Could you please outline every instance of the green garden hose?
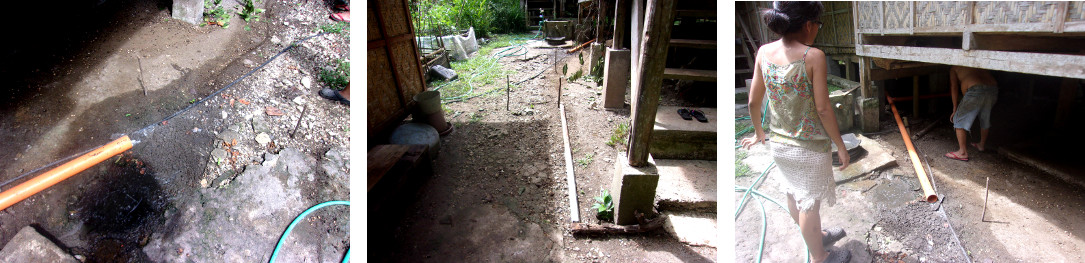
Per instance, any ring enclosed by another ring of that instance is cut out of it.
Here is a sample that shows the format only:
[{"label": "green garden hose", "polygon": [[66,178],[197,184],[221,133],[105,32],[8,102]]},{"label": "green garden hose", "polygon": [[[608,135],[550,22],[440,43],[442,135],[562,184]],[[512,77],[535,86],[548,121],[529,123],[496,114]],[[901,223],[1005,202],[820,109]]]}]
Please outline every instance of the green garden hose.
[{"label": "green garden hose", "polygon": [[[351,202],[347,201],[327,201],[311,207],[303,212],[292,221],[286,229],[276,245],[272,255],[269,260],[269,263],[275,262],[275,260],[281,247],[284,243],[288,235],[298,223],[310,213],[321,208],[334,205],[342,205],[349,206]],[[342,261],[344,263],[349,262],[350,249],[348,248],[346,254]]]}]

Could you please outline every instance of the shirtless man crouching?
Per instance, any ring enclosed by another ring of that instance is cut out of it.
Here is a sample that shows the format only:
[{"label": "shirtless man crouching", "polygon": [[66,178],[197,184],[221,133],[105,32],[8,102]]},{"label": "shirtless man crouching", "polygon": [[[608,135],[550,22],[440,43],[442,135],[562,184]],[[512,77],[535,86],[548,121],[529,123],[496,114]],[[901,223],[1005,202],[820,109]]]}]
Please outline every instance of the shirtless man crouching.
[{"label": "shirtless man crouching", "polygon": [[[951,94],[954,112],[950,117],[956,132],[959,149],[958,151],[946,153],[945,157],[956,160],[969,161],[969,156],[967,150],[968,134],[978,115],[981,129],[979,143],[970,144],[980,151],[984,151],[990,125],[991,110],[997,99],[998,95],[997,83],[992,75],[987,70],[957,66],[953,66],[950,71]],[[964,95],[962,99],[960,94]]]}]

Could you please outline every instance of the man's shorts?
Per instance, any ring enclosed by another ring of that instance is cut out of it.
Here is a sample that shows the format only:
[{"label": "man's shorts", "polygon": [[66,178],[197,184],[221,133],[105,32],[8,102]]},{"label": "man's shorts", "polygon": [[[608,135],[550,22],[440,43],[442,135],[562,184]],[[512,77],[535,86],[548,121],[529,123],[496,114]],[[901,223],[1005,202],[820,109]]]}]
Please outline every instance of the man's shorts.
[{"label": "man's shorts", "polygon": [[998,90],[996,86],[975,85],[967,90],[959,104],[953,119],[954,124],[954,128],[964,129],[969,131],[978,115],[981,129],[989,129],[990,125],[990,116],[991,110],[997,99],[998,95]]}]

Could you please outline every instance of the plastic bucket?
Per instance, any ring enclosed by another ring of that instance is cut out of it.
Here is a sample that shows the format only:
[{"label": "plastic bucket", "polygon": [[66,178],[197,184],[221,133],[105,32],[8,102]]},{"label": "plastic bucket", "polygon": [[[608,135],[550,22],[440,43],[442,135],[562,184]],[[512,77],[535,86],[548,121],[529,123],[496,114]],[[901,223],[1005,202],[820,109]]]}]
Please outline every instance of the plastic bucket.
[{"label": "plastic bucket", "polygon": [[419,106],[419,110],[422,114],[427,115],[441,112],[443,110],[441,109],[440,92],[438,91],[423,91],[412,98]]},{"label": "plastic bucket", "polygon": [[409,123],[397,127],[392,133],[389,140],[392,144],[412,145],[416,144],[420,144],[429,146],[429,156],[431,160],[435,160],[440,149],[440,139],[438,131],[433,127],[427,124],[421,123]]}]

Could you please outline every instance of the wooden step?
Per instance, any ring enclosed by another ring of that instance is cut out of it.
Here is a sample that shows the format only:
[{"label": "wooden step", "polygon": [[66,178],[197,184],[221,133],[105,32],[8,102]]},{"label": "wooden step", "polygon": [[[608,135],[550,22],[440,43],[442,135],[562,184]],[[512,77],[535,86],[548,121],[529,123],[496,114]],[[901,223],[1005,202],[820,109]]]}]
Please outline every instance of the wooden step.
[{"label": "wooden step", "polygon": [[715,49],[717,46],[717,40],[710,40],[688,39],[671,39],[669,43],[670,47],[685,47],[690,48],[711,49]]},{"label": "wooden step", "polygon": [[717,112],[715,108],[688,108],[702,110],[708,120],[707,124],[700,122],[695,119],[689,120],[683,120],[677,112],[678,109],[689,107],[666,106],[658,106],[655,122],[649,147],[649,152],[654,158],[662,159],[711,160],[716,160],[716,139],[717,127],[720,121],[717,117]]},{"label": "wooden step", "polygon": [[714,18],[718,16],[716,10],[677,10],[676,17],[695,17]]},{"label": "wooden step", "polygon": [[685,80],[702,81],[713,82],[717,81],[716,72],[715,70],[682,69],[680,68],[666,68],[664,71],[664,79],[674,79]]}]

